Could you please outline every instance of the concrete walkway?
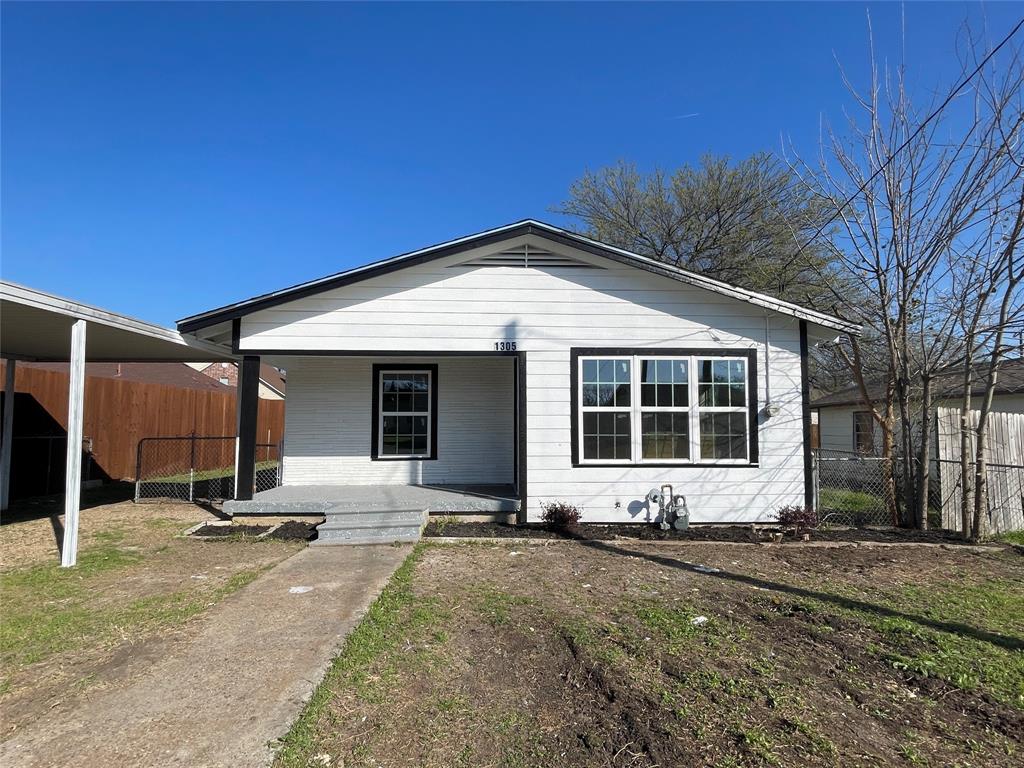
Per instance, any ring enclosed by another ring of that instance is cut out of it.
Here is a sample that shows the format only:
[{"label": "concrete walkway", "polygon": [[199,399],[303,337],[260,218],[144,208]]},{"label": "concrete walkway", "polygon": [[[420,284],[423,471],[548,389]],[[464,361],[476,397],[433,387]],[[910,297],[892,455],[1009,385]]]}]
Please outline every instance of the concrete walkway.
[{"label": "concrete walkway", "polygon": [[0,747],[0,765],[27,768],[39,766],[140,766],[239,767],[268,765],[274,755],[269,743],[285,734],[325,672],[346,634],[352,629],[410,551],[408,546],[353,546],[304,549],[212,609],[151,668],[125,685],[113,686],[85,699],[75,710],[45,718],[19,730]]}]

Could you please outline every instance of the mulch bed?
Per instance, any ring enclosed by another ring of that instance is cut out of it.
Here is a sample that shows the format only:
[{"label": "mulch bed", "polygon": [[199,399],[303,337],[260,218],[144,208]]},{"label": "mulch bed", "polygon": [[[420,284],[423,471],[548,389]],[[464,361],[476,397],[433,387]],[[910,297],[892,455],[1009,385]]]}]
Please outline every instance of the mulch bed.
[{"label": "mulch bed", "polygon": [[206,525],[192,533],[193,536],[206,538],[225,537],[236,535],[254,537],[269,530],[271,526],[267,525]]},{"label": "mulch bed", "polygon": [[[447,522],[430,521],[424,532],[424,537],[562,539],[608,540],[613,539],[662,540],[748,543],[771,541],[765,529],[759,525],[756,536],[748,526],[698,525],[683,531],[663,530],[655,524],[582,524],[573,532],[557,532],[539,524],[518,525],[496,522]],[[916,543],[965,544],[956,534],[943,531],[920,531],[905,529],[868,528],[815,530],[811,534],[811,541],[842,542]],[[802,538],[786,532],[781,543],[801,543]]]},{"label": "mulch bed", "polygon": [[[195,531],[192,535],[196,537],[207,538],[214,538],[236,536],[256,537],[271,530],[271,525],[233,524],[231,525],[207,525]],[[307,541],[316,538],[316,524],[297,521],[289,521],[280,525],[265,537],[269,539]]]},{"label": "mulch bed", "polygon": [[298,521],[289,521],[281,525],[275,530],[267,536],[267,538],[285,540],[295,540],[308,541],[316,538],[316,526],[320,523],[309,523]]}]

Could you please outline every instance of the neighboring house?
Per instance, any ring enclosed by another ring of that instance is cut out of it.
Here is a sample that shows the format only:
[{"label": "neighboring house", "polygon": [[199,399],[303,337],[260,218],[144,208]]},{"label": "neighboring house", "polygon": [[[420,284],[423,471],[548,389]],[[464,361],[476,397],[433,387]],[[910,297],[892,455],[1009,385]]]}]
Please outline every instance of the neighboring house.
[{"label": "neighboring house", "polygon": [[[276,368],[265,363],[260,366],[260,374],[259,397],[268,400],[284,400],[286,391],[286,383],[284,374]],[[234,362],[200,362],[186,364],[192,368],[228,387],[237,388],[238,382],[238,364]]]},{"label": "neighboring house", "polygon": [[[820,449],[876,455],[880,452],[881,432],[863,401],[859,388],[854,386],[812,400],[812,409],[816,412]],[[993,412],[1024,413],[1024,358],[1015,358],[1004,362],[998,375],[992,406]],[[933,383],[935,407],[959,408],[962,402],[963,388],[963,367],[944,371]],[[972,396],[977,401],[984,393],[981,366],[974,377]],[[876,402],[884,396],[884,383],[874,382],[868,386],[869,394]],[[915,407],[920,408],[919,402],[915,401]]]},{"label": "neighboring house", "polygon": [[[391,485],[508,485],[520,500],[519,521],[539,520],[544,502],[563,500],[582,507],[586,521],[646,521],[658,514],[645,499],[649,491],[666,483],[685,496],[693,522],[764,522],[781,506],[808,503],[811,499],[807,346],[860,329],[849,322],[704,277],[535,221],[526,221],[459,239],[190,317],[177,323],[180,332],[231,346],[243,359],[244,378],[261,360],[288,371],[283,481],[292,498],[315,497],[324,486],[377,486],[382,499]],[[253,401],[243,383],[240,435],[249,435]],[[251,476],[251,437],[242,437],[238,477]],[[250,497],[240,480],[239,499]]]}]

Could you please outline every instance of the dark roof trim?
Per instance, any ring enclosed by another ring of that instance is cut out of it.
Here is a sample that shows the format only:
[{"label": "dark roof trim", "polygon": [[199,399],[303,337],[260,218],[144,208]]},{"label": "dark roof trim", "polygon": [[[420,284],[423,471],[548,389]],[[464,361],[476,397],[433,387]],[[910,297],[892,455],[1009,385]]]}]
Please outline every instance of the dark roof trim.
[{"label": "dark roof trim", "polygon": [[534,220],[526,220],[457,239],[284,289],[182,319],[176,324],[180,333],[189,333],[230,320],[234,320],[257,311],[424,263],[525,235],[533,235],[662,276],[702,288],[839,331],[858,334],[861,328],[857,324],[768,296],[734,286],[593,240],[584,236]]}]

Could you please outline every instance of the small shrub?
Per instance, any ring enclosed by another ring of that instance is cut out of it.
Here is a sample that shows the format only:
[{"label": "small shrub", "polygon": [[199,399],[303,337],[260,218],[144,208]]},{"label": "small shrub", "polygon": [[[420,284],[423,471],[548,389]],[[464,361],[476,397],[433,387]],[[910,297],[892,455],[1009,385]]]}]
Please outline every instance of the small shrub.
[{"label": "small shrub", "polygon": [[566,531],[574,529],[580,521],[583,512],[578,508],[566,502],[555,501],[541,504],[543,512],[542,519],[549,529],[560,531]]},{"label": "small shrub", "polygon": [[818,516],[815,510],[799,506],[794,505],[780,508],[775,514],[780,525],[785,528],[795,528],[797,535],[814,529],[819,525]]}]

